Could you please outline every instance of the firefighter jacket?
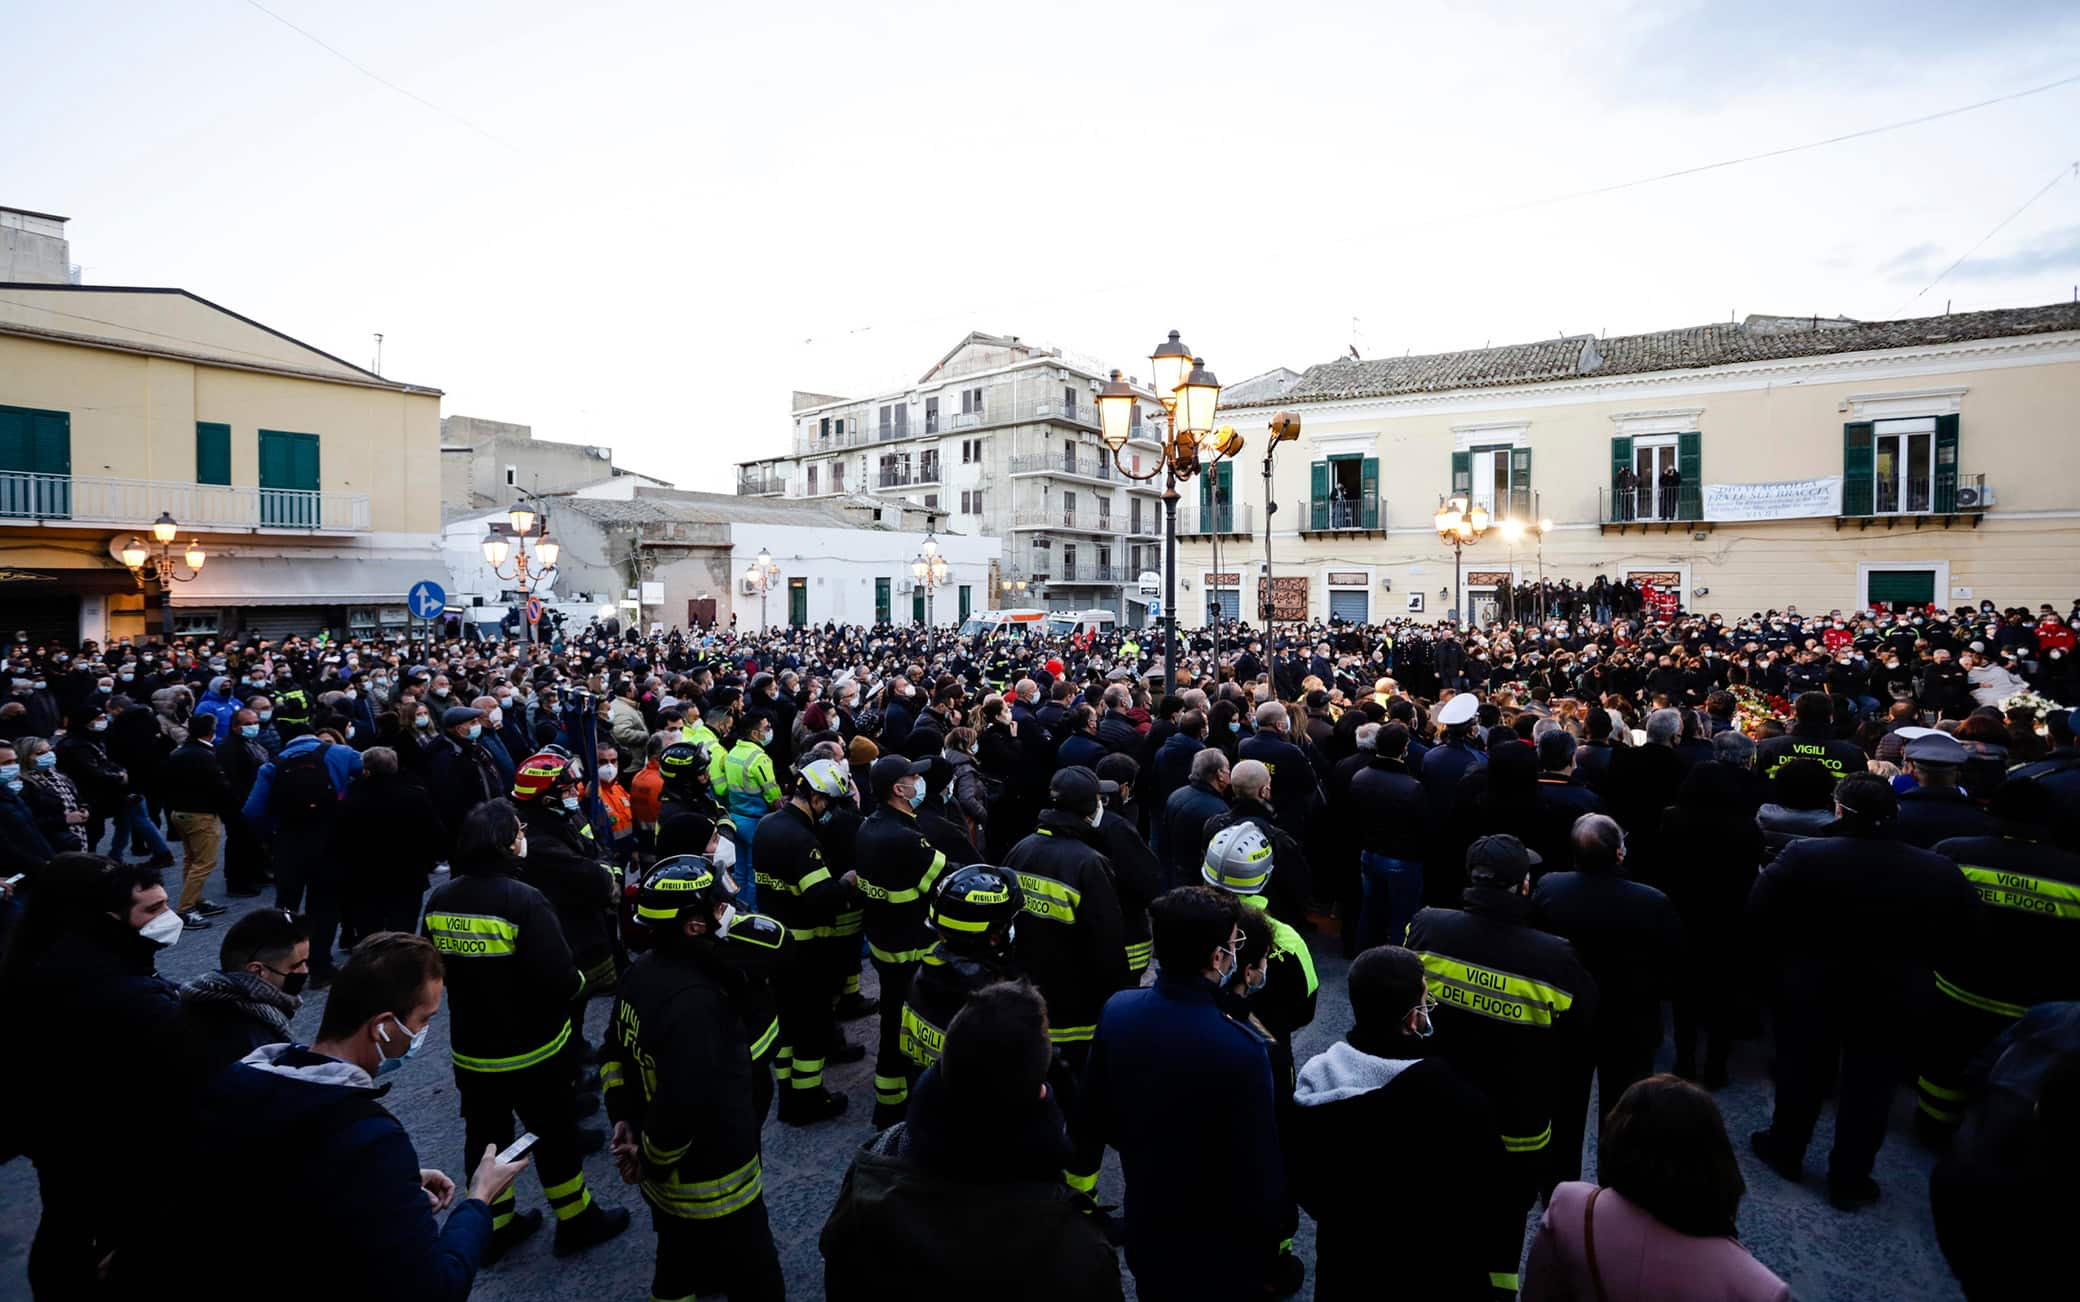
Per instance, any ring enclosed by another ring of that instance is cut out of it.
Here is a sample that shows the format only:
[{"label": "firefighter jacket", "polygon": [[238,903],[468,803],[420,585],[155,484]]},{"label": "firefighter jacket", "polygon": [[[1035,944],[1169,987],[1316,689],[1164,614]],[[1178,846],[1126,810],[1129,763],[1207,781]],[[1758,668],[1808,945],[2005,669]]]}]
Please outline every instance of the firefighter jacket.
[{"label": "firefighter jacket", "polygon": [[1975,927],[1956,935],[1936,960],[1935,983],[1940,993],[1959,1003],[2004,1017],[2016,1018],[2038,1003],[2080,998],[2080,973],[2071,960],[2080,938],[2080,856],[2041,842],[2009,837],[1960,837],[1939,842],[1934,851],[1955,861],[1982,901]]},{"label": "firefighter jacket", "polygon": [[856,845],[856,887],[864,898],[864,924],[870,952],[877,961],[896,964],[915,963],[936,940],[926,920],[931,894],[941,874],[950,866],[946,856],[932,847],[919,830],[915,816],[883,804],[860,824]]},{"label": "firefighter jacket", "polygon": [[715,790],[724,796],[731,817],[756,819],[764,816],[780,803],[781,795],[770,756],[754,742],[743,738],[735,744],[721,762],[722,780],[715,783]]},{"label": "firefighter jacket", "polygon": [[523,879],[540,891],[554,906],[565,937],[580,966],[591,972],[604,957],[611,957],[610,930],[618,888],[611,873],[601,861],[604,852],[580,814],[572,814],[559,807],[532,800],[519,806],[529,854],[522,864]]},{"label": "firefighter jacket", "polygon": [[832,874],[824,858],[816,822],[792,800],[758,822],[752,845],[759,901],[769,915],[784,927],[791,941],[803,943],[838,937],[838,915],[845,910],[849,892],[842,880]]},{"label": "firefighter jacket", "polygon": [[1421,957],[1435,1001],[1436,1052],[1485,1091],[1494,1105],[1505,1151],[1512,1154],[1542,1153],[1551,1144],[1555,1104],[1568,1095],[1567,1073],[1578,1070],[1595,1016],[1596,987],[1567,941],[1527,925],[1528,901],[1512,892],[1478,887],[1467,889],[1464,909],[1423,908],[1411,922],[1406,946]]},{"label": "firefighter jacket", "polygon": [[[1273,1034],[1289,1046],[1294,1033],[1314,1021],[1319,984],[1311,953],[1303,937],[1295,929],[1265,913],[1272,935],[1264,987],[1248,996],[1248,1009]],[[1268,907],[1263,895],[1241,896],[1244,906],[1262,912]]]},{"label": "firefighter jacket", "polygon": [[420,932],[442,953],[451,1016],[451,1056],[457,1069],[479,1072],[515,1072],[548,1061],[561,1052],[571,1035],[570,1004],[584,986],[553,907],[544,895],[500,865],[460,873],[436,888],[428,898]]},{"label": "firefighter jacket", "polygon": [[1107,998],[1130,984],[1119,901],[1099,830],[1080,817],[1053,808],[1041,811],[1037,830],[1012,848],[1003,865],[1018,874],[1026,913],[1016,939],[1016,957],[1047,1000],[1051,1038],[1057,1046],[1091,1041]]},{"label": "firefighter jacket", "polygon": [[757,1080],[740,1013],[731,998],[732,971],[711,942],[698,940],[645,954],[623,975],[602,1052],[600,1079],[609,1117],[639,1131],[643,1195],[657,1212],[682,1219],[716,1221],[753,1204],[763,1194]]},{"label": "firefighter jacket", "polygon": [[774,1088],[772,1067],[779,1043],[777,1000],[773,985],[774,972],[786,952],[788,938],[784,927],[771,917],[760,914],[739,914],[732,918],[727,935],[716,940],[712,949],[728,973],[728,992],[743,1029],[753,1065],[755,1115],[762,1120],[770,1107]]},{"label": "firefighter jacket", "polygon": [[952,953],[940,942],[927,952],[912,983],[900,1018],[899,1049],[910,1064],[913,1078],[938,1061],[943,1050],[946,1031],[953,1018],[976,990],[998,981],[1015,979],[1019,971],[1008,959],[993,961]]},{"label": "firefighter jacket", "polygon": [[1137,827],[1125,817],[1108,809],[1102,818],[1100,832],[1105,854],[1114,872],[1115,889],[1121,906],[1124,947],[1129,972],[1138,977],[1152,962],[1153,950],[1147,907],[1161,891],[1161,864]]}]

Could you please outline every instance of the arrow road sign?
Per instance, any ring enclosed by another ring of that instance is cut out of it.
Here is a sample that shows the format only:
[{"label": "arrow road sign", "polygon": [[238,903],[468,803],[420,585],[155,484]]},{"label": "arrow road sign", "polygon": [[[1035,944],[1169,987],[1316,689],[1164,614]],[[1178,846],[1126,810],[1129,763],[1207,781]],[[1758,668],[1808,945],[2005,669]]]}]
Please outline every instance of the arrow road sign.
[{"label": "arrow road sign", "polygon": [[446,601],[444,589],[434,581],[421,581],[414,585],[408,594],[407,601],[411,612],[416,618],[429,620],[439,619],[444,612]]}]

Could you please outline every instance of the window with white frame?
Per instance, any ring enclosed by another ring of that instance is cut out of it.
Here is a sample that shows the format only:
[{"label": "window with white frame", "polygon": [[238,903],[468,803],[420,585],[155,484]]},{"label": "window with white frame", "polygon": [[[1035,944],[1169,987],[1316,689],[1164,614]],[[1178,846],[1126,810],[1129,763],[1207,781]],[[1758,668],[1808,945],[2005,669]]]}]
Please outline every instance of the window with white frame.
[{"label": "window with white frame", "polygon": [[1873,501],[1875,513],[1926,512],[1932,509],[1935,430],[1934,418],[1919,418],[1875,421],[1873,463]]}]

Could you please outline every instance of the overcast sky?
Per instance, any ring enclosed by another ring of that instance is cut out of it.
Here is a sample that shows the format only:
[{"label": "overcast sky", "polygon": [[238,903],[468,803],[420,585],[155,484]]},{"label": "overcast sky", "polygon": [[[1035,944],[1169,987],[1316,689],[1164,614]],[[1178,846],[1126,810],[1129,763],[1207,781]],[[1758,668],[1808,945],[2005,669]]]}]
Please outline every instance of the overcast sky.
[{"label": "overcast sky", "polygon": [[613,446],[618,463],[696,488],[727,489],[732,461],[786,449],[790,388],[861,394],[909,383],[969,328],[1024,336],[1145,372],[1148,348],[1175,327],[1225,380],[1360,353],[1426,352],[1587,331],[1630,332],[1767,312],[1886,317],[2065,300],[2080,280],[2080,180],[2068,175],[1933,291],[1918,292],[2080,154],[2080,83],[1889,134],[1589,198],[1539,204],[1556,196],[1907,119],[2080,74],[2080,6],[2066,0],[1512,4],[1203,0],[1196,3],[570,4],[565,0],[262,0],[366,70],[361,72],[243,0],[79,1],[12,11],[0,57],[11,106],[0,140],[0,203],[70,215],[74,257],[92,283],[181,286],[364,365],[383,331],[385,374],[446,389],[444,410],[532,424],[540,437]]}]

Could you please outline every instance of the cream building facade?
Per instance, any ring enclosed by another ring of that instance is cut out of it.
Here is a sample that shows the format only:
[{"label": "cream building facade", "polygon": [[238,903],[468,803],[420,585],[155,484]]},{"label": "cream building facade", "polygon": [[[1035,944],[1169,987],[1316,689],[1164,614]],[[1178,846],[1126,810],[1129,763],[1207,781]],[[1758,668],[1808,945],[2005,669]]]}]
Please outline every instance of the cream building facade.
[{"label": "cream building facade", "polygon": [[407,590],[440,572],[440,390],[381,377],[184,290],[0,282],[0,605],[9,629],[69,640],[158,634],[159,596],[143,591],[116,554],[164,512],[180,523],[180,544],[198,538],[209,557],[200,576],[174,585],[175,631],[202,634],[403,630]]},{"label": "cream building facade", "polygon": [[[1500,580],[1634,578],[1681,590],[1684,608],[1734,615],[1795,604],[1804,611],[1916,602],[2067,605],[2080,591],[2080,305],[2066,304],[1887,322],[1771,317],[1623,337],[1574,337],[1464,352],[1314,366],[1281,393],[1222,406],[1220,418],[1250,438],[1250,452],[1185,491],[1197,510],[1180,511],[1179,619],[1200,624],[1215,601],[1258,618],[1268,518],[1279,618],[1380,620],[1487,616]],[[1464,549],[1462,572],[1432,522],[1445,495],[1478,500],[1498,524]],[[1302,416],[1301,437],[1277,448],[1267,518],[1261,456],[1269,417],[1279,409]],[[1506,542],[1502,520],[1552,523]],[[1232,491],[1233,506],[1217,509],[1204,496],[1209,487]]]}]

